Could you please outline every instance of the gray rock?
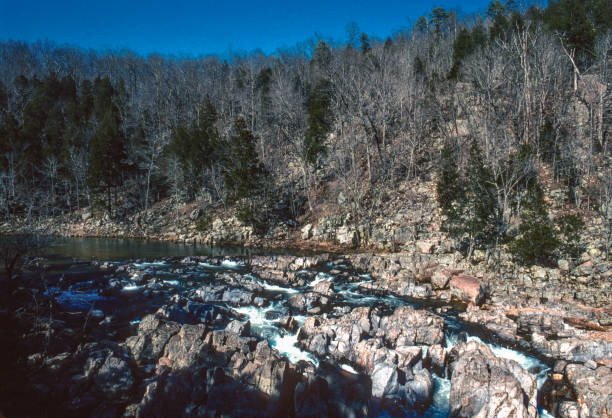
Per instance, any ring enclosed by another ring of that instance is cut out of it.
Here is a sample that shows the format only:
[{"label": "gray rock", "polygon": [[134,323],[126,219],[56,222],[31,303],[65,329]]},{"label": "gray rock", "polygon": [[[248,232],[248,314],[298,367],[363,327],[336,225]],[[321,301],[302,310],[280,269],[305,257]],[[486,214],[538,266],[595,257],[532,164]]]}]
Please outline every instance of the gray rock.
[{"label": "gray rock", "polygon": [[474,342],[456,345],[451,352],[452,362],[451,367],[452,371],[449,403],[451,416],[460,417],[496,417],[501,416],[524,417],[537,417],[537,385],[534,377],[512,360],[497,358],[487,346]]},{"label": "gray rock", "polygon": [[330,281],[324,280],[319,282],[313,287],[313,291],[326,296],[331,296],[335,295],[333,283]]},{"label": "gray rock", "polygon": [[371,376],[372,380],[372,397],[381,399],[388,395],[393,395],[397,393],[399,389],[398,375],[397,368],[393,365],[385,363],[380,363],[375,366]]},{"label": "gray rock", "polygon": [[428,365],[428,367],[431,371],[439,376],[443,377],[446,365],[446,361],[447,357],[446,351],[441,345],[437,344],[427,348],[427,352],[424,363]]},{"label": "gray rock", "polygon": [[106,358],[102,365],[98,370],[93,380],[98,391],[106,398],[110,400],[115,400],[126,399],[134,383],[134,378],[131,370],[126,360],[122,358],[111,355]]},{"label": "gray rock", "polygon": [[588,416],[597,417],[609,415],[612,411],[612,370],[604,366],[599,366],[595,370],[578,364],[570,364],[565,367],[567,381],[569,382],[572,389],[576,394],[578,403],[580,407],[580,416]]},{"label": "gray rock", "polygon": [[232,333],[242,337],[247,336],[251,333],[250,332],[251,326],[250,321],[243,322],[239,321],[232,321],[226,326],[225,330]]},{"label": "gray rock", "polygon": [[202,324],[196,325],[183,325],[178,333],[170,338],[165,348],[164,356],[169,359],[174,369],[188,368],[195,363],[204,346],[204,337],[207,331],[206,326]]},{"label": "gray rock", "polygon": [[371,412],[370,398],[371,394],[371,383],[369,377],[344,372],[337,367],[326,362],[322,362],[315,372],[308,373],[305,380],[296,385],[294,397],[295,413],[296,417],[359,417],[370,416]]},{"label": "gray rock", "polygon": [[138,334],[126,340],[126,344],[135,359],[140,362],[157,361],[161,355],[167,343],[173,335],[177,334],[181,328],[179,324],[160,319],[153,315],[148,315],[142,319],[139,325]]},{"label": "gray rock", "polygon": [[434,272],[431,278],[431,282],[434,289],[439,290],[448,288],[448,285],[450,281],[452,274],[449,270],[438,270]]}]

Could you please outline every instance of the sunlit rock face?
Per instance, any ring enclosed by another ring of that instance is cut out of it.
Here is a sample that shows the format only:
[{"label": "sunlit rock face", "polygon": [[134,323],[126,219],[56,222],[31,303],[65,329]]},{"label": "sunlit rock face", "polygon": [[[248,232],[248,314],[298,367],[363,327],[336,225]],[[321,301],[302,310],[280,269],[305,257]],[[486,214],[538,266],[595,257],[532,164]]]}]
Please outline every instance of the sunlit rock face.
[{"label": "sunlit rock face", "polygon": [[490,348],[475,341],[456,345],[450,353],[452,374],[449,401],[450,415],[457,417],[537,417],[537,386],[535,378],[525,370],[516,361],[496,357]]}]

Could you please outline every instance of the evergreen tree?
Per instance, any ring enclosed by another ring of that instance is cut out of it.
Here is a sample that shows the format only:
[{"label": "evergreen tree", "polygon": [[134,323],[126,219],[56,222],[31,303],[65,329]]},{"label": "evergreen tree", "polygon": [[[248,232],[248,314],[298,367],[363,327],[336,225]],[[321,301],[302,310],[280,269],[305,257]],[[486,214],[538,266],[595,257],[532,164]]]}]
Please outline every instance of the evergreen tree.
[{"label": "evergreen tree", "polygon": [[269,67],[261,70],[258,74],[255,80],[255,90],[260,94],[260,112],[263,123],[272,124],[272,113],[271,109],[272,105],[272,100],[270,96],[270,89],[273,75],[272,71]]},{"label": "evergreen tree", "polygon": [[[568,51],[574,51],[576,60],[581,67],[589,64],[593,54],[593,46],[597,33],[593,20],[593,16],[589,16],[590,8],[594,6],[594,0],[560,0],[556,1],[551,1],[544,14],[544,20],[551,30],[560,34]],[[597,13],[608,13],[611,8],[609,0],[607,6],[603,5]]]},{"label": "evergreen tree", "polygon": [[180,165],[186,185],[188,199],[193,200],[197,192],[203,185],[203,172],[214,164],[221,162],[222,156],[220,152],[221,147],[220,138],[216,127],[217,119],[216,109],[208,98],[200,110],[198,122],[193,122],[189,127],[183,124],[179,125],[166,149],[167,152],[176,156]]},{"label": "evergreen tree", "polygon": [[230,137],[229,146],[229,158],[225,174],[225,179],[229,192],[229,199],[234,202],[244,199],[249,200],[256,196],[264,189],[268,174],[266,169],[259,161],[256,149],[256,138],[247,127],[246,122],[241,117],[234,122],[234,134]]},{"label": "evergreen tree", "polygon": [[447,141],[442,150],[438,180],[436,188],[437,192],[437,200],[445,219],[442,226],[443,230],[454,236],[460,233],[461,208],[458,203],[465,201],[465,191],[463,187],[457,166],[457,156],[451,145]]},{"label": "evergreen tree", "polygon": [[470,254],[474,247],[493,242],[497,237],[499,233],[499,216],[498,203],[496,193],[495,180],[491,170],[485,165],[481,150],[476,140],[472,140],[466,173],[465,186],[464,219],[464,229],[469,239],[470,247]]},{"label": "evergreen tree", "polygon": [[450,15],[444,8],[440,7],[435,7],[430,14],[430,22],[433,27],[436,34],[439,34],[445,32],[447,28],[448,19]]},{"label": "evergreen tree", "polygon": [[92,83],[88,80],[84,80],[81,84],[80,91],[80,98],[79,102],[78,111],[79,116],[82,123],[86,123],[91,117],[93,113],[94,109],[94,105],[93,88]]},{"label": "evergreen tree", "polygon": [[580,233],[584,227],[585,224],[582,218],[579,214],[566,214],[555,219],[555,223],[559,229],[559,236],[560,250],[563,256],[571,259],[575,259],[579,258],[583,251],[580,241]]},{"label": "evergreen tree", "polygon": [[92,94],[92,106],[93,114],[99,123],[105,116],[107,111],[113,104],[113,98],[115,91],[108,77],[102,78],[98,77],[94,80]]},{"label": "evergreen tree", "polygon": [[1,118],[8,109],[8,93],[6,88],[4,84],[0,80],[0,116]]},{"label": "evergreen tree", "polygon": [[368,35],[364,32],[363,32],[360,37],[360,45],[361,51],[364,55],[365,54],[371,51],[371,47],[370,42]]},{"label": "evergreen tree", "polygon": [[317,45],[315,49],[314,55],[312,60],[312,64],[318,67],[319,71],[324,72],[331,64],[332,58],[332,54],[330,46],[323,40],[320,40]]},{"label": "evergreen tree", "polygon": [[557,232],[548,216],[548,210],[547,205],[544,199],[544,194],[540,186],[537,182],[533,182],[527,190],[523,200],[522,209],[520,215],[521,223],[519,227],[519,237],[512,242],[509,247],[510,252],[516,257],[518,261],[526,265],[540,264],[547,265],[551,265],[556,259],[555,253],[560,244]]},{"label": "evergreen tree", "polygon": [[458,239],[466,239],[469,247],[467,254],[471,254],[475,247],[481,247],[494,241],[499,235],[500,229],[499,212],[494,178],[492,172],[485,166],[480,149],[475,139],[471,144],[465,176],[460,178],[456,163],[457,158],[448,143],[442,150],[439,180],[437,186],[438,202],[445,219],[442,229]]},{"label": "evergreen tree", "polygon": [[109,214],[112,214],[112,210],[111,191],[116,187],[122,185],[122,177],[125,166],[126,155],[124,138],[120,128],[121,123],[117,109],[111,106],[106,112],[100,123],[98,128],[92,136],[90,145],[91,149],[87,173],[87,183],[93,192],[106,192],[107,203],[106,206]]},{"label": "evergreen tree", "polygon": [[0,139],[0,171],[8,168],[7,154],[19,151],[21,140],[20,136],[21,134],[21,128],[18,121],[13,114],[9,112],[0,121]]},{"label": "evergreen tree", "polygon": [[325,141],[331,128],[331,83],[326,80],[320,80],[314,87],[310,95],[308,102],[308,124],[304,144],[304,159],[308,164],[316,165],[319,156],[324,155],[326,151]]},{"label": "evergreen tree", "polygon": [[484,29],[481,24],[473,28],[471,32],[465,28],[461,29],[453,44],[453,65],[448,76],[449,79],[458,79],[461,65],[463,60],[478,49],[480,47],[484,46],[486,42],[486,37]]},{"label": "evergreen tree", "polygon": [[428,31],[428,25],[429,25],[426,17],[424,16],[420,16],[416,23],[415,22],[414,30],[416,34],[423,35],[427,33]]}]

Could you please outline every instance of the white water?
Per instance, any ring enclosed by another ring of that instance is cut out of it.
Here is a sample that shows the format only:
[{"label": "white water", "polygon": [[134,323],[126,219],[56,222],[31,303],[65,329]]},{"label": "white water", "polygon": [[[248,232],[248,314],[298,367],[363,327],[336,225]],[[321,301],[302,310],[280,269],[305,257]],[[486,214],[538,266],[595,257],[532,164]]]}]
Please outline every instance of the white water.
[{"label": "white water", "polygon": [[224,268],[224,267],[220,265],[216,265],[205,262],[199,262],[198,265],[205,268],[210,269],[220,269]]},{"label": "white water", "polygon": [[546,380],[547,374],[550,369],[547,365],[536,358],[508,348],[484,342],[479,338],[475,336],[470,336],[466,339],[469,341],[474,341],[488,346],[497,357],[508,359],[515,361],[524,369],[534,374],[531,370],[538,370],[537,374],[535,374],[538,388],[539,390]]},{"label": "white water", "polygon": [[333,276],[329,274],[323,272],[319,272],[315,277],[315,279],[308,286],[313,287],[317,284],[324,281],[333,281]]},{"label": "white water", "polygon": [[265,281],[258,278],[250,273],[244,275],[259,284],[265,289],[269,291],[286,293],[289,294],[294,294],[300,292],[297,290],[292,288],[286,287],[270,284]]},{"label": "white water", "polygon": [[56,288],[50,287],[49,292],[44,294],[50,294],[55,297],[56,301],[63,306],[76,309],[89,309],[98,301],[107,300],[104,296],[99,295],[95,289],[88,292],[78,292],[70,290],[61,290]]},{"label": "white water", "polygon": [[430,417],[447,417],[449,412],[450,379],[442,378],[436,375],[433,375],[434,383],[435,386],[432,404],[426,411],[425,416]]},{"label": "white water", "polygon": [[149,267],[163,267],[168,265],[169,264],[165,261],[155,261],[153,262],[132,263],[134,267],[140,269],[145,269]]},{"label": "white water", "polygon": [[224,260],[221,262],[221,266],[230,269],[239,269],[245,266],[244,265],[244,264],[245,263],[232,260]]},{"label": "white water", "polygon": [[317,368],[319,364],[318,359],[310,353],[300,349],[296,346],[297,340],[297,334],[291,334],[281,335],[279,334],[270,340],[270,345],[275,348],[292,363],[296,363],[301,360],[311,361]]},{"label": "white water", "polygon": [[263,281],[262,280],[261,284],[263,288],[269,291],[284,292],[282,293],[293,294],[298,293],[299,291],[292,288],[280,287],[282,286],[268,284],[267,282]]},{"label": "white water", "polygon": [[265,316],[266,312],[274,310],[276,305],[272,304],[267,307],[263,308],[259,308],[254,306],[245,306],[233,308],[233,310],[243,315],[247,316],[251,324],[251,327],[264,327],[262,326],[271,327],[269,326],[275,327],[273,321],[268,320]]},{"label": "white water", "polygon": [[348,372],[355,374],[359,374],[353,367],[347,364],[340,364],[341,369],[342,369]]},{"label": "white water", "polygon": [[[297,340],[297,334],[290,334],[283,330],[278,328],[274,320],[270,320],[266,318],[266,312],[279,310],[281,302],[277,302],[263,308],[248,306],[233,308],[235,311],[248,317],[251,324],[251,328],[262,337],[267,339],[271,346],[277,349],[279,353],[293,363],[296,363],[301,360],[311,361],[317,367],[319,363],[317,358],[310,353],[302,350],[296,346]],[[305,318],[293,318],[297,321],[302,320],[302,324]]]},{"label": "white water", "polygon": [[[249,319],[253,333],[265,339],[286,358],[293,363],[303,360],[309,361],[318,366],[319,362],[314,355],[297,347],[297,334],[292,334],[278,327],[275,320],[266,319],[266,313],[270,311],[280,311],[283,316],[286,312],[285,298],[281,300],[275,300],[269,306],[261,308],[250,306],[232,308],[237,312],[244,315]],[[383,302],[392,307],[409,304],[408,302],[393,296],[380,297],[361,293],[358,286],[373,280],[370,274],[361,274],[362,281],[351,283],[335,283],[336,292],[342,296],[343,301],[356,306],[363,306]],[[486,343],[474,336],[468,336],[468,341],[477,341],[490,347],[496,356],[516,361],[519,365],[532,373],[534,368],[540,369],[535,373],[539,389],[546,378],[548,367],[537,359],[513,350],[492,344]],[[450,388],[450,380],[433,375],[435,390],[432,405],[424,412],[424,416],[437,418],[447,416],[449,411],[448,405]],[[267,291],[281,293],[285,295],[297,294],[299,290],[268,283],[251,274],[245,274],[248,278],[257,282]],[[231,260],[224,260],[218,265],[200,262],[201,267],[214,270],[225,269],[237,270],[244,267],[244,263]],[[446,344],[448,352],[456,344],[457,331],[463,328],[461,324],[452,320],[446,324],[448,332]],[[335,282],[334,276],[324,272],[319,272],[308,286],[312,288],[318,283],[325,281]],[[138,268],[171,266],[164,262],[133,264]],[[340,364],[341,368],[348,372],[358,374],[356,370],[348,364]],[[297,315],[293,317],[301,327],[308,316]],[[130,285],[125,287],[125,291],[136,290],[143,286]],[[164,280],[164,283],[177,286],[180,282],[177,280]],[[539,410],[540,415],[547,418],[551,416],[546,410]],[[161,270],[152,270],[153,274],[162,273]],[[136,325],[140,320],[134,320],[130,323]],[[98,294],[92,296],[94,301]]]}]

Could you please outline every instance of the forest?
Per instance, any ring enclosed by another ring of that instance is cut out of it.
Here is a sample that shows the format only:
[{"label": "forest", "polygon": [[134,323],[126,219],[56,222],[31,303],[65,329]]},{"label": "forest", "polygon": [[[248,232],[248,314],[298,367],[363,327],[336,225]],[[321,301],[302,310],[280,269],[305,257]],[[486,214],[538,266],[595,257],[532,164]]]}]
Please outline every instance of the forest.
[{"label": "forest", "polygon": [[[341,42],[319,36],[269,55],[255,52],[234,55],[225,59],[216,56],[184,57],[153,55],[143,57],[129,51],[92,51],[46,42],[31,43],[8,40],[0,42],[0,220],[7,223],[19,218],[28,222],[72,212],[87,206],[114,220],[136,212],[146,213],[159,201],[196,202],[206,211],[236,210],[239,218],[263,231],[272,223],[296,221],[341,195],[345,212],[351,214],[354,223],[371,221],[403,182],[435,180],[446,232],[463,240],[468,251],[507,242],[515,235],[511,248],[525,263],[547,262],[560,247],[570,254],[584,212],[608,213],[612,209],[611,126],[612,5],[609,0],[556,0],[544,7],[494,0],[483,13],[466,16],[437,7],[409,28],[381,40],[360,31],[356,24],[347,24],[347,39]],[[545,189],[552,182],[564,190],[564,211],[557,219],[549,220]],[[539,253],[525,252],[521,242],[542,242]],[[522,227],[512,233],[512,225],[520,218]]]}]

